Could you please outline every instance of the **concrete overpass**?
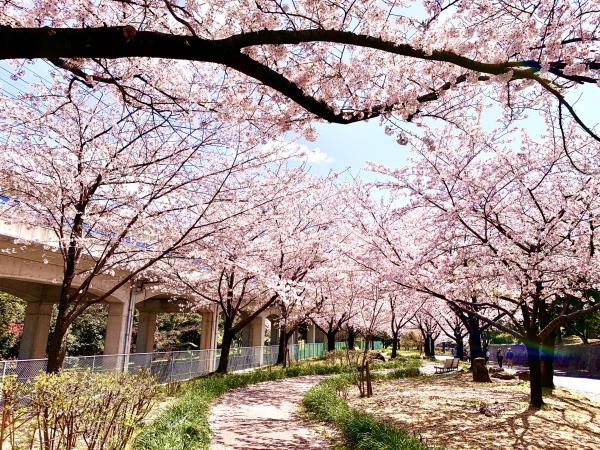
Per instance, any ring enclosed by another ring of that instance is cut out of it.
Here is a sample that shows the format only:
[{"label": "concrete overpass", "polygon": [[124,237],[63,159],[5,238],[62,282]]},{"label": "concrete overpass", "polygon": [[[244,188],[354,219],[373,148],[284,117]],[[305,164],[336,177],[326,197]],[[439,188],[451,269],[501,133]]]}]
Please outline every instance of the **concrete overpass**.
[{"label": "concrete overpass", "polygon": [[[19,352],[19,359],[34,359],[45,358],[53,308],[58,302],[63,275],[63,258],[56,250],[57,239],[52,230],[20,224],[11,224],[0,221],[0,290],[13,295],[27,302],[23,332]],[[190,312],[190,304],[184,299],[173,300],[172,293],[162,292],[155,286],[148,288],[131,285],[119,288],[102,303],[106,304],[108,311],[104,344],[104,355],[128,354],[130,350],[134,313],[137,308],[139,319],[136,342],[136,353],[152,353],[158,314],[165,313]],[[271,308],[253,320],[241,333],[242,346],[263,346],[265,339],[266,321],[276,324],[278,312]],[[193,311],[202,314],[200,350],[217,349],[218,311],[214,307]],[[117,273],[113,276],[103,275],[96,277],[89,291],[90,301],[109,290],[127,274]],[[307,332],[307,342],[324,342],[324,336],[312,325]],[[278,333],[273,333],[270,344],[278,344]],[[74,287],[82,281],[75,278]]]},{"label": "concrete overpass", "polygon": [[[53,307],[58,302],[63,276],[63,260],[61,254],[55,251],[57,240],[52,230],[20,224],[11,224],[0,221],[0,290],[15,296],[27,302],[23,332],[19,352],[19,359],[36,359],[45,357]],[[139,311],[139,323],[136,344],[136,352],[152,352],[157,315],[161,313],[184,312],[190,309],[184,298],[174,302],[169,293],[132,285],[120,287],[102,303],[106,304],[108,311],[104,347],[104,354],[122,354],[129,353],[131,338],[134,309]],[[217,324],[215,307],[196,311],[202,315],[200,349],[216,348],[216,330]],[[125,274],[116,273],[114,277],[102,275],[95,278],[89,290],[89,299],[93,300],[114,287]],[[82,280],[76,278],[73,286],[77,287]]]}]

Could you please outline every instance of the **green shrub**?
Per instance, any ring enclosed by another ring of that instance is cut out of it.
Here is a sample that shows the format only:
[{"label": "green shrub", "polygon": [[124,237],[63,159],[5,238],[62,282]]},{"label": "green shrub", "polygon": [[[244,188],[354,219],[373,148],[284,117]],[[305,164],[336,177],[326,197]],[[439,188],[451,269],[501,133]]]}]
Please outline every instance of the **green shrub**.
[{"label": "green shrub", "polygon": [[157,386],[153,378],[144,373],[130,375],[116,372],[93,374],[86,372],[62,372],[58,374],[42,374],[29,381],[21,382],[15,379],[6,379],[2,386],[3,403],[0,436],[2,444],[8,444],[10,448],[42,448],[46,450],[80,448],[91,450],[111,450],[124,449],[135,431],[149,411],[157,394]]},{"label": "green shrub", "polygon": [[417,368],[421,367],[422,363],[422,359],[418,356],[412,356],[408,357],[404,356],[403,356],[385,361],[375,361],[371,364],[371,368],[375,370],[378,369],[401,368]]},{"label": "green shrub", "polygon": [[348,447],[355,450],[425,450],[429,448],[417,438],[389,424],[378,420],[368,413],[352,410],[338,394],[353,382],[352,378],[346,375],[332,378],[323,381],[308,392],[303,399],[303,405],[311,418],[336,425],[341,431]]},{"label": "green shrub", "polygon": [[420,371],[418,367],[407,367],[395,369],[387,374],[386,373],[386,378],[391,379],[398,379],[416,377],[420,376]]}]

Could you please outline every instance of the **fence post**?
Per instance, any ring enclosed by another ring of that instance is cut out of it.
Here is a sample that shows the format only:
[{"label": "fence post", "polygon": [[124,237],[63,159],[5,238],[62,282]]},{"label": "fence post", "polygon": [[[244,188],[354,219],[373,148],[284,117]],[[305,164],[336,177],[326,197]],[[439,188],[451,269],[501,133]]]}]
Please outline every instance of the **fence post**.
[{"label": "fence post", "polygon": [[173,353],[171,353],[170,356],[170,363],[169,378],[171,384],[173,381],[173,375],[174,361],[175,361]]}]

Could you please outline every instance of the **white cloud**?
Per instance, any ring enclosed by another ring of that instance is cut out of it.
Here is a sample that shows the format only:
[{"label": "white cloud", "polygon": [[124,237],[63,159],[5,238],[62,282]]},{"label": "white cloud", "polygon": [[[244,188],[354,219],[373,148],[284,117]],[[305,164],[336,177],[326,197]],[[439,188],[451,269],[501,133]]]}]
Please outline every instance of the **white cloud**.
[{"label": "white cloud", "polygon": [[265,147],[272,149],[276,149],[280,151],[285,155],[297,160],[305,161],[312,164],[327,164],[333,162],[333,158],[318,147],[311,149],[307,146],[296,142],[278,141],[270,141]]}]

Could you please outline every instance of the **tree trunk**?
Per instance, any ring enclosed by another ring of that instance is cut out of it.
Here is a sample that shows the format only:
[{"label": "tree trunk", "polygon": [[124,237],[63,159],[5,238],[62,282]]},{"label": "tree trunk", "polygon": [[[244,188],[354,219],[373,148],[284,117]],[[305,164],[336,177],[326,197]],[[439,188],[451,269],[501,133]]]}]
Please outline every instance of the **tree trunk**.
[{"label": "tree trunk", "polygon": [[223,374],[227,372],[229,359],[230,351],[235,335],[232,329],[231,321],[226,319],[224,323],[223,337],[220,357],[219,364],[216,370],[217,373],[221,373]]},{"label": "tree trunk", "polygon": [[540,356],[542,387],[547,388],[554,389],[553,377],[554,373],[555,340],[555,334],[551,333],[550,337],[542,341]]},{"label": "tree trunk", "polygon": [[289,359],[290,359],[288,342],[293,333],[294,332],[290,332],[289,334],[284,331],[282,335],[282,337],[283,347],[280,346],[280,351],[282,348],[283,352],[283,357],[282,364],[284,368],[288,366]]},{"label": "tree trunk", "polygon": [[397,332],[393,334],[392,339],[392,345],[391,358],[393,359],[397,357],[398,343],[398,332]]},{"label": "tree trunk", "polygon": [[336,333],[331,331],[328,331],[326,335],[327,335],[327,350],[330,351],[335,351],[336,347]]},{"label": "tree trunk", "polygon": [[70,299],[63,288],[59,302],[55,326],[50,336],[48,350],[48,358],[46,372],[49,373],[57,373],[62,367],[66,355],[67,347],[66,337],[69,329],[68,325],[65,326],[68,306]]},{"label": "tree trunk", "polygon": [[68,327],[62,327],[63,322],[57,320],[55,328],[51,334],[48,349],[48,358],[46,372],[49,373],[58,373],[63,364],[67,349],[66,336],[68,332]]},{"label": "tree trunk", "polygon": [[348,336],[347,340],[348,348],[349,350],[353,350],[355,346],[355,340],[356,334],[355,330],[351,327],[348,327]]},{"label": "tree trunk", "polygon": [[431,356],[430,351],[430,340],[429,336],[425,336],[423,342],[424,345],[423,345],[425,356],[429,357]]},{"label": "tree trunk", "polygon": [[475,358],[482,357],[484,358],[485,356],[483,352],[479,322],[476,318],[471,318],[469,321],[471,325],[469,328],[469,337],[470,357],[471,365]]},{"label": "tree trunk", "polygon": [[431,357],[435,357],[435,340],[432,336],[429,340],[430,344],[430,355]]},{"label": "tree trunk", "polygon": [[286,336],[285,327],[281,327],[279,331],[279,342],[278,355],[277,359],[276,364],[284,364],[286,357],[286,353],[287,341]]},{"label": "tree trunk", "polygon": [[455,336],[456,344],[456,358],[458,358],[461,360],[465,359],[464,358],[464,345],[463,340],[461,335],[457,335]]},{"label": "tree trunk", "polygon": [[527,351],[530,376],[530,408],[541,408],[543,404],[542,381],[541,373],[540,350],[540,344],[532,340],[527,345]]}]

